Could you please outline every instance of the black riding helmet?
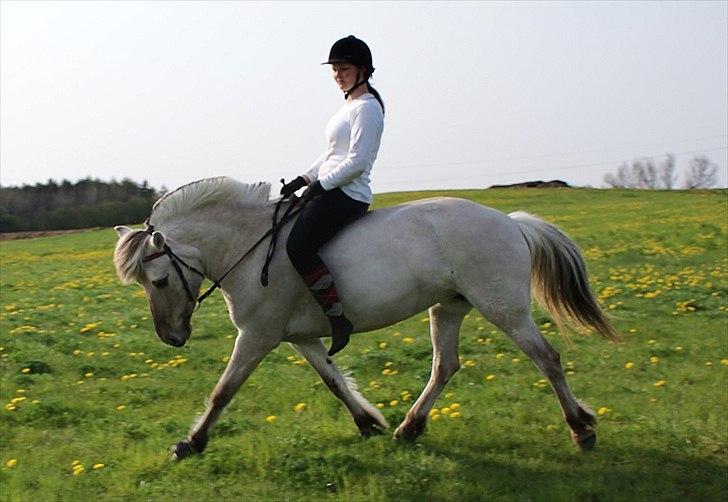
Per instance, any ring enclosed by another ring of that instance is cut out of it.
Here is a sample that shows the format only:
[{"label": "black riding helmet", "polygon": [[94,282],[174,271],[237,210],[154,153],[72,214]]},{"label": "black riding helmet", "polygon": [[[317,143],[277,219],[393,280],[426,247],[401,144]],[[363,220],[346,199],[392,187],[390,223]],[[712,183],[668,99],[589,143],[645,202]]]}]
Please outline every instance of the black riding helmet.
[{"label": "black riding helmet", "polygon": [[328,60],[320,64],[349,63],[365,69],[364,79],[356,83],[352,88],[345,92],[345,100],[352,91],[367,81],[374,71],[371,51],[365,42],[352,35],[350,35],[335,42],[331,47]]}]

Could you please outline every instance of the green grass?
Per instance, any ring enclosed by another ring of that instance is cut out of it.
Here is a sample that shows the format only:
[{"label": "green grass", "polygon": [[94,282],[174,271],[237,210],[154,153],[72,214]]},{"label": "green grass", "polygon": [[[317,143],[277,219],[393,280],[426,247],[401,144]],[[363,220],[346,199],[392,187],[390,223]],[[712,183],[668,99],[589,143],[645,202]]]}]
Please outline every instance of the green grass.
[{"label": "green grass", "polygon": [[[0,500],[172,500],[267,499],[314,500],[720,500],[728,488],[728,200],[726,191],[680,192],[569,189],[393,193],[376,196],[378,207],[432,195],[456,195],[508,212],[522,208],[559,225],[585,250],[593,286],[624,339],[615,345],[596,337],[573,336],[571,346],[551,327],[545,314],[535,310],[536,320],[551,343],[561,352],[575,394],[601,412],[596,450],[583,455],[571,442],[554,396],[525,357],[474,310],[465,321],[461,336],[462,366],[436,404],[439,409],[459,402],[457,419],[441,413],[416,444],[398,444],[388,434],[363,441],[345,409],[286,344],[269,355],[246,383],[218,423],[205,455],[176,464],[169,462],[169,447],[184,436],[224,367],[234,332],[220,295],[214,295],[194,317],[195,334],[184,349],[165,346],[156,337],[140,287],[121,287],[110,262],[116,233],[108,230],[0,244],[0,415]],[[382,411],[394,428],[429,378],[430,350],[426,313],[386,329],[355,337],[337,363],[353,372],[368,400],[386,405]],[[74,476],[72,462],[79,461],[86,471]],[[302,414],[292,409],[300,401],[308,405]],[[397,373],[384,376],[387,367]]]}]

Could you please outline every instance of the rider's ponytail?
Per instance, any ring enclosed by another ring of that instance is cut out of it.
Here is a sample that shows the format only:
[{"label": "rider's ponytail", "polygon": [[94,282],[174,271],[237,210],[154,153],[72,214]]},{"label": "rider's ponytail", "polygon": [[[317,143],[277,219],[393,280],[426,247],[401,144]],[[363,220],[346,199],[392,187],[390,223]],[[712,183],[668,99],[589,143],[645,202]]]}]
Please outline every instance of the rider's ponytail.
[{"label": "rider's ponytail", "polygon": [[377,90],[367,81],[368,92],[369,91],[376,98],[380,105],[384,115],[385,109],[385,107],[382,99],[381,96]]}]

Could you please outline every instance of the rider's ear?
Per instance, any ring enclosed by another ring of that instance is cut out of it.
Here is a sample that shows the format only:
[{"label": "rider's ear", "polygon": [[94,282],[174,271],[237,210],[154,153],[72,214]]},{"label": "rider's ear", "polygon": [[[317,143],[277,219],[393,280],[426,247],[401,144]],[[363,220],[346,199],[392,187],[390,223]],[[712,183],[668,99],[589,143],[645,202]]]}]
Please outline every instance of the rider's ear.
[{"label": "rider's ear", "polygon": [[132,232],[132,229],[128,227],[120,225],[121,226],[115,226],[114,228],[118,234],[119,238],[122,238],[129,233]]},{"label": "rider's ear", "polygon": [[164,235],[160,232],[158,231],[154,231],[152,235],[152,243],[153,245],[156,249],[161,251],[163,248],[165,243],[165,239]]}]

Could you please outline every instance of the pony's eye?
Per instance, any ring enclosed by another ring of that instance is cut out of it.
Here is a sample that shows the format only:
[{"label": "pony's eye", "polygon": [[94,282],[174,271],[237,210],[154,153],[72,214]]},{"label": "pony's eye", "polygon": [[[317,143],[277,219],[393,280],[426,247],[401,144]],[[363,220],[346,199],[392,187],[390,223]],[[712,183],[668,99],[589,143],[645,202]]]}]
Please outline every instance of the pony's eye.
[{"label": "pony's eye", "polygon": [[152,281],[152,285],[157,288],[163,288],[167,286],[168,284],[168,280],[167,276],[157,280]]}]

